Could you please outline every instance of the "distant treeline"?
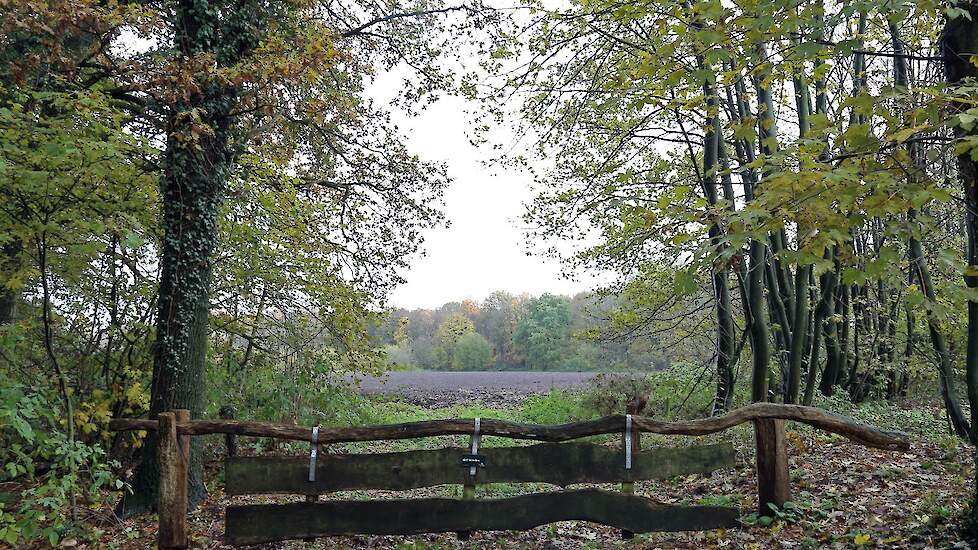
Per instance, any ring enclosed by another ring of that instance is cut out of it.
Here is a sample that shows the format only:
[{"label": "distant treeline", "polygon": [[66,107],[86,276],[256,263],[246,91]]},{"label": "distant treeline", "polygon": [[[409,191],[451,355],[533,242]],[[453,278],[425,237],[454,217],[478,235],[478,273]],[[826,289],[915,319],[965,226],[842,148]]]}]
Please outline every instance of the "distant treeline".
[{"label": "distant treeline", "polygon": [[616,307],[617,299],[583,292],[571,297],[546,294],[536,297],[496,291],[481,302],[470,300],[447,303],[436,309],[394,309],[375,335],[385,345],[391,365],[396,368],[416,368],[442,370],[551,370],[574,371],[599,370],[651,370],[668,366],[669,358],[656,351],[656,342],[651,338],[627,339],[605,337],[600,329],[608,312]]}]

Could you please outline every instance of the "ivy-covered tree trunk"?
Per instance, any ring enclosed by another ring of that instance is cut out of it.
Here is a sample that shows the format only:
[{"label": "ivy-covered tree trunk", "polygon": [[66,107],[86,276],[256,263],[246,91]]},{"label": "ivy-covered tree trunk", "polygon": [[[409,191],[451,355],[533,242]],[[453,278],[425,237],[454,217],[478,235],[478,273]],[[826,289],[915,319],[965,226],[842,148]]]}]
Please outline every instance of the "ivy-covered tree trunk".
[{"label": "ivy-covered tree trunk", "polygon": [[[209,301],[208,290],[211,272],[211,261],[217,230],[217,218],[228,167],[227,143],[219,127],[213,136],[204,137],[198,142],[183,142],[181,136],[190,129],[179,120],[190,118],[177,113],[168,141],[165,172],[162,183],[164,229],[155,357],[152,380],[150,417],[154,418],[158,413],[177,408],[190,409],[192,418],[200,417],[203,413]],[[143,446],[143,457],[133,482],[133,492],[124,503],[123,514],[129,515],[155,509],[158,492],[158,467],[154,436],[152,432]],[[200,459],[193,443],[189,473],[189,498],[192,507],[205,496]],[[193,149],[196,144],[202,145],[200,150]]]},{"label": "ivy-covered tree trunk", "polygon": [[[975,63],[978,55],[978,2],[973,1],[954,4],[957,12],[949,12],[941,37],[946,80],[952,86],[963,84],[970,79],[973,86],[978,78],[978,67]],[[965,255],[969,270],[973,272],[978,264],[978,162],[976,153],[969,146],[957,156],[958,176],[964,192],[965,225],[967,246]],[[966,366],[967,391],[971,410],[971,430],[970,437],[973,443],[978,442],[978,302],[969,299],[968,311]],[[972,506],[970,528],[971,536],[978,536],[978,471],[975,475],[975,496]],[[955,125],[956,138],[973,138],[978,131],[972,119],[971,125]],[[978,288],[978,277],[969,272],[965,279],[966,285],[971,289]],[[963,111],[969,108],[969,104],[956,104],[956,110]],[[976,445],[975,460],[978,466],[978,445]]]},{"label": "ivy-covered tree trunk", "polygon": [[[211,265],[218,229],[218,217],[232,161],[230,150],[230,111],[235,99],[234,90],[214,81],[207,75],[193,75],[200,80],[196,90],[191,90],[169,107],[161,189],[163,237],[161,255],[161,272],[156,329],[156,349],[152,379],[150,417],[172,408],[190,409],[192,417],[201,417],[204,401]],[[176,43],[184,60],[213,52],[219,37],[216,29],[219,21],[216,8],[202,9],[192,0],[183,0],[177,4],[175,23]],[[132,481],[133,493],[119,506],[123,516],[155,510],[158,496],[158,471],[155,437],[152,431],[144,444],[142,460]],[[195,439],[190,452],[188,497],[192,508],[206,496],[201,461]]]}]

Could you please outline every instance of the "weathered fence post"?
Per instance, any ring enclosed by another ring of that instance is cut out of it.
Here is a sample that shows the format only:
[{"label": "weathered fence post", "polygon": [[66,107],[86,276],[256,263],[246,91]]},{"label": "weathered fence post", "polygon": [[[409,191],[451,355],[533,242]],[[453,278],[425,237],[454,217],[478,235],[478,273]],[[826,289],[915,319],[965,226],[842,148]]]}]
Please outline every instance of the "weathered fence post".
[{"label": "weathered fence post", "polygon": [[[232,457],[237,456],[237,442],[235,434],[226,433],[225,438],[227,456]],[[228,420],[233,420],[235,417],[235,410],[233,406],[229,405],[224,405],[219,410],[219,415],[221,419]]]},{"label": "weathered fence post", "polygon": [[189,420],[190,416],[188,410],[175,410],[158,414],[159,501],[158,506],[159,525],[158,534],[158,547],[162,550],[182,550],[188,548],[188,540],[186,524],[187,508],[187,481],[190,435],[177,436],[177,422]]},{"label": "weathered fence post", "polygon": [[786,452],[784,426],[784,419],[760,419],[754,420],[756,451],[756,465],[758,492],[758,511],[760,516],[770,516],[774,514],[770,504],[774,504],[780,509],[791,497],[790,482]]},{"label": "weathered fence post", "polygon": [[[462,499],[467,501],[474,500],[476,491],[476,476],[478,472],[478,467],[473,465],[468,468],[469,475],[466,477],[466,481],[463,485],[463,492]],[[470,438],[470,454],[477,455],[481,441],[480,424],[480,418],[475,418],[473,432]],[[461,541],[469,541],[471,536],[471,531],[458,531],[457,538]]]},{"label": "weathered fence post", "polygon": [[[634,396],[626,405],[625,411],[627,415],[641,415],[647,403],[647,398],[644,396]],[[641,434],[636,428],[631,431],[631,448],[633,453],[636,453],[640,450]],[[621,491],[626,494],[630,495],[634,495],[634,481],[630,481],[621,483]],[[622,539],[629,540],[634,539],[635,533],[627,530],[622,530],[621,535]],[[626,445],[625,440],[626,435],[623,432],[623,449]]]}]

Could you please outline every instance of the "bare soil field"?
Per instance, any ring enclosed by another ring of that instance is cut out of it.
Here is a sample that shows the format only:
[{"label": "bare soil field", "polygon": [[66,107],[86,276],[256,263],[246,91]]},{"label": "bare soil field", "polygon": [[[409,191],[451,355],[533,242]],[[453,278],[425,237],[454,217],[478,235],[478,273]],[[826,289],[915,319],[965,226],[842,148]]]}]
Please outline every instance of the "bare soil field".
[{"label": "bare soil field", "polygon": [[361,392],[365,394],[380,394],[401,399],[406,402],[422,406],[449,406],[457,404],[475,402],[492,403],[497,406],[515,404],[530,394],[547,393],[551,388],[568,390],[582,387],[598,373],[591,372],[539,372],[505,371],[450,372],[440,371],[403,371],[390,373],[381,377],[358,377]]}]

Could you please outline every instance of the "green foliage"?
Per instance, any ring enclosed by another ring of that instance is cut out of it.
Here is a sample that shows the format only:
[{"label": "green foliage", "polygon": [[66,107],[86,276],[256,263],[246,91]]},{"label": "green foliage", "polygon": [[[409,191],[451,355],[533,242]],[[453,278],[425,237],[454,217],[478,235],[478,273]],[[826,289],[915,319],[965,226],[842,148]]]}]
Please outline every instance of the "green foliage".
[{"label": "green foliage", "polygon": [[569,354],[570,336],[569,331],[573,317],[568,299],[550,294],[544,294],[538,298],[532,299],[527,303],[527,314],[518,325],[513,336],[513,341],[526,355],[528,368],[536,370],[561,370],[566,368],[565,362]]},{"label": "green foliage", "polygon": [[461,314],[454,314],[440,324],[434,339],[434,352],[436,368],[447,370],[455,368],[460,368],[461,364],[456,361],[456,355],[459,344],[464,337],[474,332],[474,325],[469,318]]},{"label": "green foliage", "polygon": [[709,414],[714,398],[711,371],[683,364],[678,364],[666,369],[642,375],[616,374],[598,374],[585,390],[582,404],[589,413],[599,416],[615,414],[624,414],[627,403],[636,396],[647,396],[647,406],[642,414],[666,420],[675,420],[700,418]]},{"label": "green foliage", "polygon": [[[620,296],[584,292],[568,297],[548,295],[533,299],[526,295],[516,296],[503,292],[494,292],[481,303],[468,300],[461,302],[449,302],[436,309],[392,310],[376,330],[376,334],[388,347],[388,364],[394,366],[408,364],[421,368],[447,369],[453,353],[452,331],[468,333],[468,325],[461,317],[471,321],[474,333],[488,340],[493,360],[484,367],[500,370],[551,370],[574,371],[607,370],[642,371],[668,362],[669,355],[658,346],[655,339],[643,334],[630,338],[616,338],[610,333],[601,329],[604,317],[615,312],[621,301]],[[537,305],[537,319],[530,319],[529,305],[541,300],[558,304],[557,314],[564,317],[556,322]],[[533,344],[536,361],[531,363],[528,347]]]},{"label": "green foliage", "polygon": [[886,430],[901,431],[938,442],[946,441],[947,427],[946,417],[937,409],[920,406],[912,402],[902,405],[880,399],[854,404],[844,395],[836,395],[828,398],[823,397],[816,401],[815,405],[853,418],[866,424]]},{"label": "green foliage", "polygon": [[[974,177],[948,163],[950,149],[967,159],[974,143],[973,83],[947,88],[941,78],[941,27],[963,23],[962,13],[931,2],[910,4],[826,2],[728,4],[661,0],[626,6],[607,0],[588,0],[561,7],[538,5],[538,17],[516,22],[483,65],[493,84],[482,98],[504,120],[513,112],[512,98],[520,98],[514,123],[537,140],[532,147],[503,157],[517,167],[540,160],[535,197],[523,217],[542,253],[561,259],[569,275],[601,273],[611,279],[603,291],[622,297],[603,326],[591,327],[595,338],[651,341],[654,348],[673,350],[675,362],[706,363],[719,354],[724,381],[739,365],[728,365],[733,326],[751,326],[752,345],[736,348],[740,360],[757,353],[757,383],[774,361],[781,362],[783,380],[772,379],[771,389],[798,384],[801,364],[814,357],[812,386],[829,395],[844,385],[857,401],[868,395],[894,396],[910,374],[909,364],[926,364],[919,342],[931,337],[930,327],[939,328],[936,340],[964,336],[962,315],[975,293],[961,283],[972,269],[959,259],[966,240],[960,227],[945,220],[960,218],[960,206],[953,203],[955,177]],[[817,338],[804,339],[803,315],[792,315],[801,303],[818,318]],[[910,348],[917,361],[899,362],[897,346]],[[749,321],[751,310],[770,321],[770,329]],[[924,58],[936,71],[924,75],[913,65]],[[947,35],[973,41],[973,26]],[[961,56],[944,57],[947,64],[968,65]],[[749,308],[747,295],[761,298]],[[924,252],[912,252],[914,240]]]},{"label": "green foliage", "polygon": [[788,501],[780,508],[772,503],[768,503],[772,514],[761,516],[755,512],[744,516],[739,520],[744,524],[750,526],[755,526],[768,527],[778,522],[789,524],[797,523],[802,520],[809,519],[817,519],[825,516],[825,513],[818,514],[814,513],[820,511],[814,509],[804,501]]},{"label": "green foliage", "polygon": [[410,349],[406,349],[407,345],[388,345],[384,347],[384,353],[387,358],[387,363],[389,370],[400,371],[417,370],[417,366],[414,363],[415,358]]},{"label": "green foliage", "polygon": [[[238,368],[234,365],[209,362],[211,380],[227,377],[225,382],[219,385],[212,385],[206,415],[216,417],[220,406],[232,405],[238,418],[274,422],[293,422],[301,424],[350,425],[360,423],[367,407],[366,401],[352,384],[344,379],[337,355],[331,348],[305,348],[283,358],[260,355],[244,368]],[[234,376],[227,376],[224,366],[233,369]]]},{"label": "green foliage", "polygon": [[105,489],[120,490],[125,486],[111,471],[120,465],[108,459],[101,445],[69,440],[62,428],[65,413],[56,400],[19,383],[0,385],[0,461],[3,465],[0,475],[0,481],[18,488],[11,504],[0,504],[0,540],[12,546],[43,543],[55,546],[65,536],[76,533],[81,527],[72,516],[72,498],[79,498],[85,506],[102,507]]},{"label": "green foliage", "polygon": [[474,370],[485,370],[493,364],[493,356],[491,346],[486,338],[479,334],[474,332],[462,336],[455,348],[452,361],[453,370],[473,371]]},{"label": "green foliage", "polygon": [[532,395],[523,400],[521,405],[520,418],[527,422],[541,424],[559,424],[581,420],[588,417],[582,406],[580,395],[562,390],[552,388],[548,393]]},{"label": "green foliage", "polygon": [[597,375],[586,387],[583,398],[583,407],[597,417],[616,414],[624,414],[626,403],[636,396],[645,395],[650,395],[654,387],[649,376],[645,375],[607,374],[603,373]]}]

